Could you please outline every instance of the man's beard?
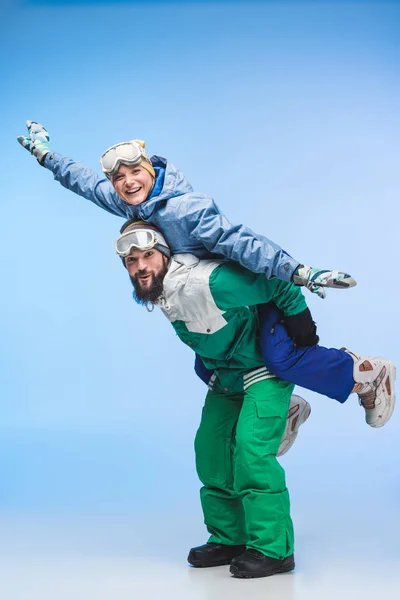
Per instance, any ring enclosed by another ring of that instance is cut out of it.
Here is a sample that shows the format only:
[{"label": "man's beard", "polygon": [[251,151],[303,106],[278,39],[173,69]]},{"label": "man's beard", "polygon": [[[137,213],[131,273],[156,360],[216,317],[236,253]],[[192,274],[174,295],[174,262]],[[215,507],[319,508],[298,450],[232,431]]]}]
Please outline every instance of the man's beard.
[{"label": "man's beard", "polygon": [[139,282],[139,276],[144,274],[143,272],[137,273],[134,277],[130,277],[134,290],[133,296],[137,303],[141,304],[145,304],[149,302],[154,304],[161,296],[163,292],[163,282],[168,269],[168,265],[163,265],[162,270],[156,275],[152,274],[152,282],[150,287],[143,288]]}]

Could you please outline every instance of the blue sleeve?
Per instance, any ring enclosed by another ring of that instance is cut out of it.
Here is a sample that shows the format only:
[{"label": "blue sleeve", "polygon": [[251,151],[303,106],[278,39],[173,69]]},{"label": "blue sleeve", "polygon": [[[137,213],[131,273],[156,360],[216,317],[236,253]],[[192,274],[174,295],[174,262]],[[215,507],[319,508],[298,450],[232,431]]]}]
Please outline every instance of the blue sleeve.
[{"label": "blue sleeve", "polygon": [[336,400],[342,403],[347,399],[352,390],[354,384],[353,375],[354,362],[348,353],[333,348],[329,349],[319,345],[301,346],[296,346],[282,321],[283,313],[276,308],[273,303],[258,306],[260,321],[260,338],[263,358],[268,369],[280,378]]},{"label": "blue sleeve", "polygon": [[117,195],[108,179],[99,177],[97,173],[88,168],[83,164],[72,160],[57,153],[49,153],[46,157],[43,166],[53,172],[55,178],[63,186],[69,190],[89,200],[105,210],[115,215],[128,218],[131,214],[127,212],[127,208],[125,204]]},{"label": "blue sleeve", "polygon": [[199,355],[195,354],[195,360],[194,369],[196,373],[196,374],[204,383],[208,385],[210,379],[213,373],[213,370],[210,370],[206,368]]},{"label": "blue sleeve", "polygon": [[285,281],[290,281],[293,273],[300,263],[291,256],[279,246],[264,236],[255,233],[245,225],[232,225],[219,209],[213,200],[205,195],[190,194],[185,196],[179,208],[179,215],[181,223],[186,230],[186,233],[202,243],[211,252],[223,256],[228,259],[239,263],[246,268],[255,273],[264,273],[267,278],[276,277]]}]

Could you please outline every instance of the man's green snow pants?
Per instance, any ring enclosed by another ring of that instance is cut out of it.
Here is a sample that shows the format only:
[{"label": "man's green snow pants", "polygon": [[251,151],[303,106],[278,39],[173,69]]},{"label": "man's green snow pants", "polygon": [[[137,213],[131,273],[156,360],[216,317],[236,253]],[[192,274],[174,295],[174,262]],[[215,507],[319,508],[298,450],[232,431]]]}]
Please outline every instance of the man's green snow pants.
[{"label": "man's green snow pants", "polygon": [[290,502],[285,480],[285,473],[276,456],[285,429],[290,399],[294,386],[282,380],[271,378],[254,384],[242,393],[217,393],[209,390],[206,398],[200,425],[195,439],[196,466],[198,475],[203,485],[200,494],[205,523],[210,534],[209,542],[232,545],[244,544],[268,556],[279,559],[289,556],[293,553],[294,538],[293,527],[290,515]]}]

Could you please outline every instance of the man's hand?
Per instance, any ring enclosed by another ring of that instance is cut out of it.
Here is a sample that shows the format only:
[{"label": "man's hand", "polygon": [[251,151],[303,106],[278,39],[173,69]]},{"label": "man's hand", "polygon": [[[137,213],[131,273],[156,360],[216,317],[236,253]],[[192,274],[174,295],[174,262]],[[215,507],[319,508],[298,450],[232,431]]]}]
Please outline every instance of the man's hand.
[{"label": "man's hand", "polygon": [[289,335],[297,346],[313,346],[319,343],[319,337],[317,334],[317,327],[308,308],[303,311],[293,316],[284,316],[283,322]]},{"label": "man's hand", "polygon": [[16,138],[20,144],[35,156],[40,164],[42,164],[45,157],[50,151],[48,131],[39,123],[27,120],[26,123],[28,130],[29,137],[19,136]]},{"label": "man's hand", "polygon": [[321,298],[325,298],[326,294],[323,288],[328,287],[338,289],[346,289],[355,286],[357,283],[349,274],[335,270],[323,270],[302,265],[299,266],[294,273],[292,280],[295,285],[304,286],[312,292],[318,294]]}]

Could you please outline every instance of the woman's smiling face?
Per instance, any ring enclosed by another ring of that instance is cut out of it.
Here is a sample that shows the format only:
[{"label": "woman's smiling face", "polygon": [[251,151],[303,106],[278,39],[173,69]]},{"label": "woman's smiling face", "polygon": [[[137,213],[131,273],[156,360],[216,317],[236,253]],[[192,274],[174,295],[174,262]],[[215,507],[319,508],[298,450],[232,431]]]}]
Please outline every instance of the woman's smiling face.
[{"label": "woman's smiling face", "polygon": [[150,194],[154,184],[154,179],[146,169],[139,165],[128,166],[130,165],[121,164],[117,172],[112,179],[112,184],[119,197],[123,199],[127,204],[134,205],[138,205],[145,201]]}]

